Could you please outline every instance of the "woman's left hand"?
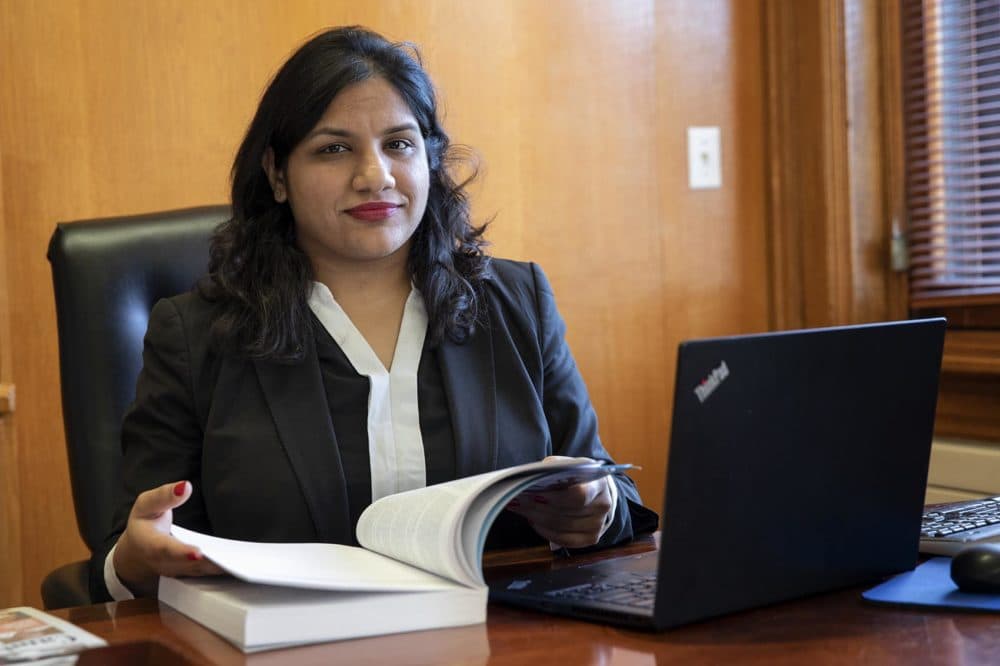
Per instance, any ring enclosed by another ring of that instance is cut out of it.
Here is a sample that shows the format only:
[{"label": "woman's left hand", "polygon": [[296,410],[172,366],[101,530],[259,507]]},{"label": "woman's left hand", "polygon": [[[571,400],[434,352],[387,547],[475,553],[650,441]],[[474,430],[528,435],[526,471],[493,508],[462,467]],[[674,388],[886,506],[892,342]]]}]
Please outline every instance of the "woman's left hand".
[{"label": "woman's left hand", "polygon": [[507,505],[507,509],[525,517],[539,535],[557,545],[572,548],[592,546],[598,542],[607,524],[611,520],[612,498],[609,484],[614,482],[608,476],[593,481],[577,484],[561,489],[519,495]]}]

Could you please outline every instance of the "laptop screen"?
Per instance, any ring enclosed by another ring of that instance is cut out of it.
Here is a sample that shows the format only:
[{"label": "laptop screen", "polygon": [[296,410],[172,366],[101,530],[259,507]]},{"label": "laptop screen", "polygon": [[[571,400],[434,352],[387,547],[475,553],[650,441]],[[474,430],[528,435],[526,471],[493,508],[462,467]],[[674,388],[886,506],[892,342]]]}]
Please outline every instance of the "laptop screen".
[{"label": "laptop screen", "polygon": [[[915,566],[935,413],[945,320],[931,319],[701,340],[684,343],[679,348],[666,486],[659,551],[490,581],[492,599],[583,618],[662,629],[727,613],[870,581]],[[644,581],[655,572],[655,599],[642,596]]]},{"label": "laptop screen", "polygon": [[656,625],[665,626],[854,584],[915,566],[933,428],[945,321],[934,319],[763,334],[687,342],[679,347],[662,535]]}]

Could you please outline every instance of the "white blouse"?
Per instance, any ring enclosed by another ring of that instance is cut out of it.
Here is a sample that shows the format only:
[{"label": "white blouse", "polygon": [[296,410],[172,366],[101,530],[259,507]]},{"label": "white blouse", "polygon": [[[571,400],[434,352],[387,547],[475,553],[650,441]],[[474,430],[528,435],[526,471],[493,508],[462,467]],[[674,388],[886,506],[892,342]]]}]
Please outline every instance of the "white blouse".
[{"label": "white blouse", "polygon": [[419,418],[417,373],[422,353],[428,320],[422,297],[416,289],[412,288],[405,305],[391,368],[387,369],[324,284],[315,282],[308,303],[313,312],[359,374],[368,377],[370,384],[367,424],[369,455],[371,470],[372,501],[403,491],[424,487],[426,480],[424,449]]}]

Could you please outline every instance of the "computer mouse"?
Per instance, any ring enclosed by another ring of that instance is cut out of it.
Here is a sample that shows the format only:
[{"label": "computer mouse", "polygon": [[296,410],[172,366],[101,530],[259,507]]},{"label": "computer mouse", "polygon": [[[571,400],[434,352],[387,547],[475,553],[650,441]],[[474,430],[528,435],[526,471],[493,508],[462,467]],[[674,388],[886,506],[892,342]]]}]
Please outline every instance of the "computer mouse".
[{"label": "computer mouse", "polygon": [[964,548],[953,557],[950,571],[951,577],[960,590],[965,592],[984,593],[1000,593],[1000,543],[980,543]]}]

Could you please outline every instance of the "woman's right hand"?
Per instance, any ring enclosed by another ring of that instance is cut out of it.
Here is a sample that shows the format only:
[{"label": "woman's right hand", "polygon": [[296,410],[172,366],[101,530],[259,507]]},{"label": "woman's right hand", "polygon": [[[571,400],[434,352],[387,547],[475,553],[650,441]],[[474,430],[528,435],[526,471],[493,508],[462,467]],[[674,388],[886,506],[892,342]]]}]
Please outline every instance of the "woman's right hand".
[{"label": "woman's right hand", "polygon": [[217,565],[205,559],[198,548],[184,544],[171,536],[172,510],[185,502],[191,496],[192,486],[187,480],[163,485],[142,493],[136,498],[129,516],[126,528],[118,540],[113,560],[114,569],[119,579],[137,596],[155,596],[159,576],[202,576],[225,573]]}]

